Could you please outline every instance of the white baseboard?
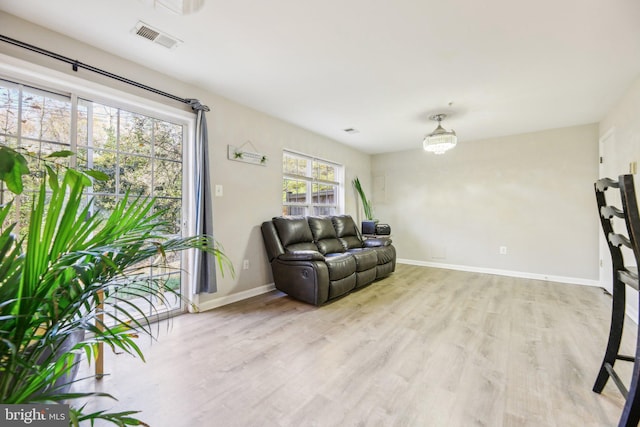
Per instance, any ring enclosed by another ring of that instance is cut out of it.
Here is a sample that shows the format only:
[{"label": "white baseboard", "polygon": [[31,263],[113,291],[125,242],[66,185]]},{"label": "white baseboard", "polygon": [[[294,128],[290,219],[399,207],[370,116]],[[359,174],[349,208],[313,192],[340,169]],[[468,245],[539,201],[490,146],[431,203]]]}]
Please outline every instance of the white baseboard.
[{"label": "white baseboard", "polygon": [[198,311],[202,312],[240,301],[275,290],[275,284],[271,283],[244,291],[213,299],[197,305]]},{"label": "white baseboard", "polygon": [[542,274],[516,271],[477,267],[432,262],[402,259],[397,259],[398,263],[421,266],[431,267],[462,271],[482,273],[505,276],[538,280],[549,281],[571,284],[600,287],[602,286],[598,280],[560,276]]}]

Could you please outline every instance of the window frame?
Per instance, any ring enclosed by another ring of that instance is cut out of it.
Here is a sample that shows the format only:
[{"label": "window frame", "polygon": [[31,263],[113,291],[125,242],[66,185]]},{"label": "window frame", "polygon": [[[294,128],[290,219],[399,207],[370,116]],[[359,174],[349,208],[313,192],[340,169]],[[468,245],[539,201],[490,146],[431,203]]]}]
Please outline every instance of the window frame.
[{"label": "window frame", "polygon": [[[317,208],[328,208],[334,211],[326,215],[336,215],[344,213],[344,165],[331,160],[326,159],[287,149],[283,149],[282,158],[282,176],[283,192],[286,180],[294,180],[305,184],[306,188],[304,202],[287,202],[282,192],[282,215],[290,215],[291,208],[297,208],[302,210],[301,216],[320,215],[313,211]],[[314,186],[327,185],[335,186],[335,192],[334,203],[324,203],[314,202]],[[306,169],[303,174],[286,172],[285,167],[285,160],[287,157],[296,158],[300,160],[306,160]],[[318,163],[333,167],[335,180],[323,179],[319,178],[314,172],[314,163]]]}]

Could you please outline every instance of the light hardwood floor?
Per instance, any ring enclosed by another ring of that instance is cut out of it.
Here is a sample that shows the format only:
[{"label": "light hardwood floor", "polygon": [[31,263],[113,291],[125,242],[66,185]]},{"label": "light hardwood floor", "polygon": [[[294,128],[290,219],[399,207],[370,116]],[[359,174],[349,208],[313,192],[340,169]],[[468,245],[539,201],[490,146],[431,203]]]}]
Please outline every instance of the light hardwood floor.
[{"label": "light hardwood floor", "polygon": [[[602,289],[532,280],[404,265],[399,265],[394,275],[320,308],[295,301],[276,291],[211,311],[172,319],[169,326],[162,324],[157,342],[145,346],[147,364],[123,355],[106,355],[105,370],[111,374],[96,385],[120,399],[112,409],[142,409],[141,418],[155,427],[208,426],[542,426],[616,426],[624,402],[611,380],[599,396],[591,391],[603,354],[608,331],[611,299]],[[623,344],[624,350],[633,355],[635,325],[629,321]]]}]

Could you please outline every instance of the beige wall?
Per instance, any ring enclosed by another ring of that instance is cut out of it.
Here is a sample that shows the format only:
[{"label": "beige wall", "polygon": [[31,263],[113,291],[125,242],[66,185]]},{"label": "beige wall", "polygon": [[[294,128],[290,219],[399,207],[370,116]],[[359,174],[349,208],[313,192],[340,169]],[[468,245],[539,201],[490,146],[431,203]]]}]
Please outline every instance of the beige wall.
[{"label": "beige wall", "polygon": [[[373,156],[374,205],[379,221],[390,223],[399,258],[412,262],[482,271],[490,271],[591,284],[598,278],[598,223],[594,208],[593,183],[598,175],[598,126],[594,124],[484,140],[460,142],[455,149],[440,156],[425,153],[420,149]],[[507,255],[499,255],[499,246],[507,246]]]},{"label": "beige wall", "polygon": [[[261,291],[273,281],[264,250],[259,227],[262,222],[281,213],[281,149],[286,148],[342,163],[345,167],[345,180],[348,184],[345,211],[355,215],[356,205],[349,184],[353,176],[370,176],[370,156],[328,139],[246,107],[177,79],[160,74],[61,35],[0,12],[0,26],[4,35],[41,47],[176,95],[187,98],[198,98],[213,110],[207,114],[212,165],[212,182],[223,186],[223,197],[214,198],[214,225],[217,237],[234,264],[237,274],[235,278],[229,276],[219,277],[218,293],[201,297],[200,304],[204,309]],[[126,86],[83,70],[74,74],[70,66],[1,42],[0,53],[25,60],[70,75],[124,90],[183,109],[181,105],[149,93]],[[258,166],[227,160],[227,144],[238,146],[251,140],[256,149],[268,155],[268,166]],[[243,259],[249,259],[250,269],[242,270]]]}]

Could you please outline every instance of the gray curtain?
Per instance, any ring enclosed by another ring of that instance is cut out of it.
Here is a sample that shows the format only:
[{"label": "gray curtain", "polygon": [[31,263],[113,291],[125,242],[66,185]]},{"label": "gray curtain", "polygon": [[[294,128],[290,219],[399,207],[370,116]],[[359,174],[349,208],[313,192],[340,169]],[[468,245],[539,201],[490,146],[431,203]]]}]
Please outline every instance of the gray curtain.
[{"label": "gray curtain", "polygon": [[[197,99],[190,99],[189,104],[197,115],[196,122],[196,132],[195,145],[196,165],[195,188],[196,210],[195,215],[197,235],[206,235],[213,238],[213,218],[212,197],[210,177],[210,168],[208,154],[208,136],[205,112],[210,111],[209,107],[202,105]],[[196,250],[195,259],[195,278],[196,282],[195,293],[213,293],[217,291],[216,270],[216,260],[215,255]]]}]

